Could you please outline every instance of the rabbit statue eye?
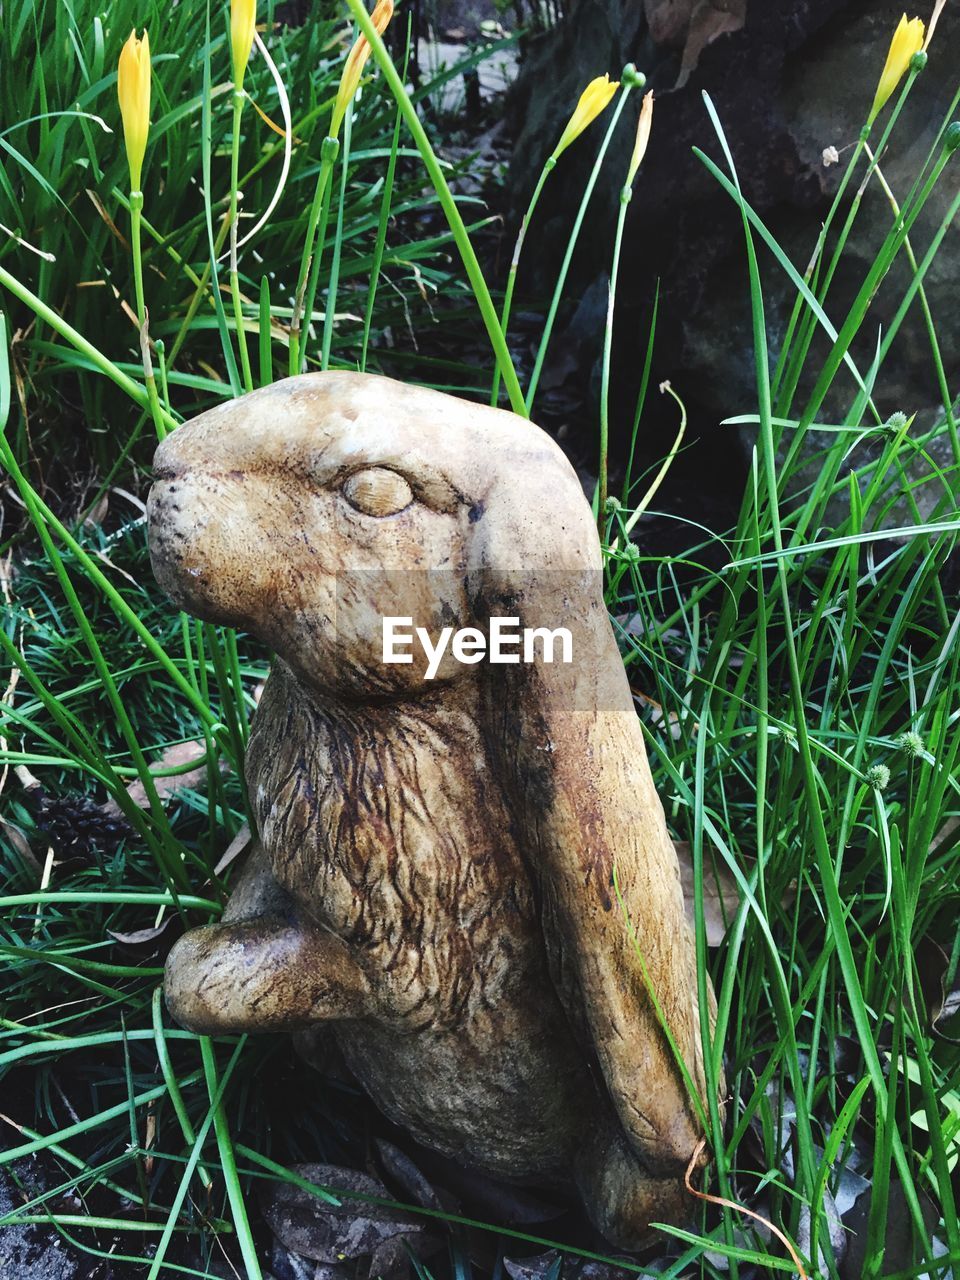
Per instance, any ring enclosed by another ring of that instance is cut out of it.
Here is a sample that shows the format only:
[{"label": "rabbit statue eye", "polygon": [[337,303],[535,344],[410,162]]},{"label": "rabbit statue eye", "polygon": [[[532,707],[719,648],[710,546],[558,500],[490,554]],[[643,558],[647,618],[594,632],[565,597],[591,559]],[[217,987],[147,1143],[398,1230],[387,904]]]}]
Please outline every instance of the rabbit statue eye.
[{"label": "rabbit statue eye", "polygon": [[369,468],[354,473],[347,479],[342,489],[343,495],[350,505],[363,514],[380,517],[390,516],[404,510],[413,500],[413,493],[406,479],[394,471],[384,468]]}]

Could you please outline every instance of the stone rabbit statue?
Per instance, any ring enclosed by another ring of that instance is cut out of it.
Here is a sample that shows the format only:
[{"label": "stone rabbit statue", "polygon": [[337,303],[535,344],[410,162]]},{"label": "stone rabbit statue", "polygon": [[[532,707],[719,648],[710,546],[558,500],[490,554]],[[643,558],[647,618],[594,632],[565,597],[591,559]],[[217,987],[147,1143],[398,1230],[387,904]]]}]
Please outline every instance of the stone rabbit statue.
[{"label": "stone rabbit statue", "polygon": [[[540,429],[514,415],[375,376],[333,371],[294,377],[212,410],[176,430],[158,447],[148,511],[151,555],[158,582],[185,611],[254,633],[277,654],[253,726],[245,772],[259,837],[222,922],[188,932],[169,953],[165,994],[172,1016],[199,1033],[294,1030],[328,1024],[351,1070],[383,1112],[422,1143],[496,1177],[576,1186],[592,1221],[616,1246],[638,1247],[652,1222],[689,1216],[683,1173],[701,1136],[701,1123],[660,1022],[665,1019],[705,1107],[694,950],[684,915],[677,860],[653,786],[632,699],[603,602],[600,551],[591,511],[564,455]],[[385,664],[381,620],[388,615],[427,625],[485,628],[493,617],[510,617],[526,628],[571,629],[574,661],[459,661],[448,650],[431,680],[423,656]]]}]

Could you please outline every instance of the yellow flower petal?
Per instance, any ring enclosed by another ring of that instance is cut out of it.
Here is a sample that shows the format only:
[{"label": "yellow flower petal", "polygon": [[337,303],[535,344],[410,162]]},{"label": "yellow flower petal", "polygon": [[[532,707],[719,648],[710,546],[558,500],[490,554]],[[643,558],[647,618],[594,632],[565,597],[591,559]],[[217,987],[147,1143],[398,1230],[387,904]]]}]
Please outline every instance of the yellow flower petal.
[{"label": "yellow flower petal", "polygon": [[635,142],[628,170],[627,185],[631,186],[644,157],[648,145],[652,124],[654,97],[652,90],[643,95]]},{"label": "yellow flower petal", "polygon": [[139,191],[143,164],[149,131],[151,76],[151,65],[148,34],[145,29],[142,41],[133,31],[121,51],[118,64],[118,94],[132,191]]},{"label": "yellow flower petal", "polygon": [[619,81],[610,81],[609,74],[593,79],[583,91],[573,112],[553,152],[554,160],[599,116],[609,103],[619,87]]},{"label": "yellow flower petal", "polygon": [[893,35],[885,64],[878,85],[869,117],[871,124],[894,91],[908,69],[913,56],[922,49],[924,38],[924,23],[919,17],[908,20],[904,12]]},{"label": "yellow flower petal", "polygon": [[234,86],[237,90],[242,87],[247,66],[254,39],[256,26],[256,0],[231,0],[231,22],[230,29]]},{"label": "yellow flower petal", "polygon": [[[354,44],[346,60],[332,114],[329,136],[337,137],[348,105],[353,98],[359,85],[363,69],[371,53],[371,47],[365,37],[361,34]],[[378,0],[371,16],[371,21],[378,34],[382,36],[393,15],[394,9],[394,0]]]}]

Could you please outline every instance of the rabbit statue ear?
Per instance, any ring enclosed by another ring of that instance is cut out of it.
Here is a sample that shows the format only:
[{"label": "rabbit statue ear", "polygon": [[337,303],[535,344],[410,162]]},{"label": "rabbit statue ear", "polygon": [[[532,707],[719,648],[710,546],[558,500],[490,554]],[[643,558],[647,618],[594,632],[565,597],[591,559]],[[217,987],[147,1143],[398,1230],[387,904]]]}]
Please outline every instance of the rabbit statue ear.
[{"label": "rabbit statue ear", "polygon": [[[574,661],[491,666],[486,680],[484,717],[488,743],[514,814],[533,882],[539,890],[546,951],[555,985],[575,1030],[595,1052],[609,1096],[628,1139],[651,1172],[673,1173],[686,1166],[701,1135],[695,1107],[661,1021],[662,1016],[702,1100],[705,1096],[694,943],[685,917],[677,858],[651,777],[639,721],[603,599],[600,551],[591,514],[574,476],[554,475],[539,493],[528,472],[525,488],[506,503],[491,502],[472,564],[473,593],[479,613],[517,615],[523,628],[570,629]],[[511,571],[503,568],[519,559],[517,548],[527,549],[525,567]]]},{"label": "rabbit statue ear", "polygon": [[[677,858],[653,784],[639,726],[622,665],[598,591],[588,608],[582,595],[573,629],[575,664],[504,667],[513,697],[490,681],[488,716],[496,721],[501,770],[523,834],[520,840],[541,895],[545,942],[555,984],[574,1026],[593,1046],[611,1100],[630,1142],[653,1172],[686,1165],[701,1135],[695,1108],[660,1020],[662,1016],[702,1099],[705,1095],[693,937],[685,918]],[[532,625],[547,625],[537,608]],[[524,626],[532,616],[521,604]]]}]

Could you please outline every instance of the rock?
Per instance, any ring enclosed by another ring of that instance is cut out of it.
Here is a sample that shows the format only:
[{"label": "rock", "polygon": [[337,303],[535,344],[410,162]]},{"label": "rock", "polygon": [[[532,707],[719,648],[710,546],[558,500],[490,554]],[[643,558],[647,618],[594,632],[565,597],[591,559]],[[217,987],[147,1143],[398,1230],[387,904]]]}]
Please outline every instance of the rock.
[{"label": "rock", "polygon": [[[738,211],[691,150],[697,145],[723,166],[722,152],[701,98],[708,91],[725,130],[745,193],[802,273],[874,94],[893,29],[902,11],[902,0],[882,0],[868,7],[848,0],[748,0],[741,15],[738,1],[648,0],[643,7],[627,0],[574,0],[567,20],[534,44],[511,97],[511,118],[519,122],[511,175],[515,210],[523,209],[543,161],[586,80],[634,60],[656,93],[653,133],[628,214],[616,318],[611,433],[614,452],[628,439],[654,289],[661,281],[660,312],[651,385],[670,377],[687,404],[696,448],[674,470],[675,488],[695,476],[700,499],[730,486],[738,501],[751,434],[718,426],[722,418],[756,409],[744,238]],[[940,18],[926,70],[919,76],[882,163],[893,193],[904,198],[953,95],[955,62],[948,55],[960,36],[960,11],[948,5]],[[550,288],[602,133],[599,123],[562,156],[525,249],[519,291],[540,296]],[[618,198],[640,103],[635,94],[613,143],[591,207],[589,231],[577,251],[567,293],[575,301],[607,277]],[[876,383],[876,401],[882,415],[919,412],[918,425],[931,421],[939,401],[922,315],[915,305]],[[827,299],[827,312],[839,328],[893,215],[876,181],[865,194],[850,245]],[[948,380],[957,372],[960,331],[950,253],[944,251],[927,276],[927,294],[938,329]],[[901,261],[880,289],[852,353],[863,372],[870,364],[879,328],[887,329],[910,277]],[[767,254],[761,260],[769,341],[776,356],[795,291]],[[639,465],[647,464],[666,453],[676,423],[652,398],[641,435]],[[947,170],[911,237],[921,256],[957,189]],[[600,351],[602,325],[587,347],[578,331],[581,381],[587,386]],[[554,359],[571,359],[562,328],[554,341]],[[713,31],[705,41],[694,30],[697,14]],[[849,378],[831,406],[850,402]],[[823,164],[830,147],[841,163]],[[591,435],[596,413],[586,415]],[[823,444],[814,436],[809,452]]]},{"label": "rock", "polygon": [[[68,1254],[61,1240],[52,1227],[33,1225],[0,1225],[0,1280],[73,1280],[80,1275],[80,1266],[76,1259]],[[0,1216],[4,1217],[15,1212],[23,1202],[13,1181],[5,1171],[0,1171]]]}]

